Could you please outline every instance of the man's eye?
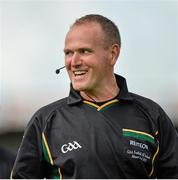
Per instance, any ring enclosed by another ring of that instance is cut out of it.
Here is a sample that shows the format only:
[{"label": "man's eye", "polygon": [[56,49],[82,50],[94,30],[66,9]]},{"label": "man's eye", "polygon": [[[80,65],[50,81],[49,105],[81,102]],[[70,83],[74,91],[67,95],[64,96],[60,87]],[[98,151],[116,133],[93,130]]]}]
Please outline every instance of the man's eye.
[{"label": "man's eye", "polygon": [[65,54],[65,56],[69,56],[73,54],[72,53],[71,51],[66,51]]},{"label": "man's eye", "polygon": [[82,54],[87,54],[91,52],[92,51],[90,51],[87,49],[81,49],[80,52]]}]

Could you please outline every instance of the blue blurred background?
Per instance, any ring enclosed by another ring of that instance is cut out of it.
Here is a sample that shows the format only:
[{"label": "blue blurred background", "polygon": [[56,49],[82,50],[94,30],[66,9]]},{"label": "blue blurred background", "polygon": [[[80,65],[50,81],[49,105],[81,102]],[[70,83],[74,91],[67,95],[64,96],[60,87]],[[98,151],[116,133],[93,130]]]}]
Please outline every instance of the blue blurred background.
[{"label": "blue blurred background", "polygon": [[[105,0],[61,1],[44,1],[40,0],[22,1],[15,1],[5,0],[0,2],[0,42],[0,123],[0,142],[15,149],[18,147],[24,128],[36,110],[45,105],[64,97],[68,95],[69,87],[69,80],[65,70],[59,75],[55,75],[55,69],[64,65],[64,56],[63,51],[65,34],[68,30],[70,25],[78,18],[86,14],[95,13],[104,15],[114,21],[119,28],[121,35],[122,43],[121,54],[115,68],[115,72],[127,78],[129,90],[151,99],[158,103],[167,113],[175,126],[178,126],[178,25],[178,1],[174,0],[144,0],[146,1],[138,0]],[[19,138],[14,141],[15,136]],[[9,140],[4,140],[9,137]]]}]

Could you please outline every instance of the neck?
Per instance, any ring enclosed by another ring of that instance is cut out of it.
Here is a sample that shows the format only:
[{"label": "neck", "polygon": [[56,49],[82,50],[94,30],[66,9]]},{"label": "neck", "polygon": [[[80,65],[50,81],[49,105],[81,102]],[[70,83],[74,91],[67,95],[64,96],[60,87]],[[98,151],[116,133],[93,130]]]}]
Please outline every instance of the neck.
[{"label": "neck", "polygon": [[111,86],[103,87],[105,88],[100,88],[99,91],[95,90],[91,90],[87,91],[88,90],[80,91],[80,95],[86,100],[92,101],[95,102],[101,102],[109,100],[117,96],[120,90],[118,86],[117,87],[116,79]]}]

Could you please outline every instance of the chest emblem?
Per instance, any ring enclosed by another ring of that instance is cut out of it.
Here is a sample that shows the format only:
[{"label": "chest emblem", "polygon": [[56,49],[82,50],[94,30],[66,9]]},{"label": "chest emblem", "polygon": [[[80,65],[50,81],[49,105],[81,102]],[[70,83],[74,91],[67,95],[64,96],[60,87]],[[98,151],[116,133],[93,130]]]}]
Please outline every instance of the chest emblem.
[{"label": "chest emblem", "polygon": [[74,142],[70,142],[66,144],[62,145],[61,150],[62,153],[66,153],[70,151],[75,150],[79,148],[83,148],[82,147],[77,141],[72,141]]}]

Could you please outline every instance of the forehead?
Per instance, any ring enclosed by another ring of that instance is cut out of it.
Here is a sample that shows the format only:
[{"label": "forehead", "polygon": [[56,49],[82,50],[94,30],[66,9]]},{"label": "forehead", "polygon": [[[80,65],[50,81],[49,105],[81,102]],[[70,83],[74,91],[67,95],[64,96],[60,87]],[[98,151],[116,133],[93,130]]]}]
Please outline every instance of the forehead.
[{"label": "forehead", "polygon": [[68,45],[75,43],[86,43],[90,44],[92,43],[103,42],[104,38],[104,34],[102,29],[100,25],[98,23],[92,22],[88,22],[90,23],[85,23],[77,25],[72,26],[66,36],[65,41],[65,46]]},{"label": "forehead", "polygon": [[80,24],[75,24],[72,26],[71,27],[69,31],[69,32],[76,29],[89,30],[92,32],[95,31],[102,31],[101,25],[97,22],[84,22]]}]

